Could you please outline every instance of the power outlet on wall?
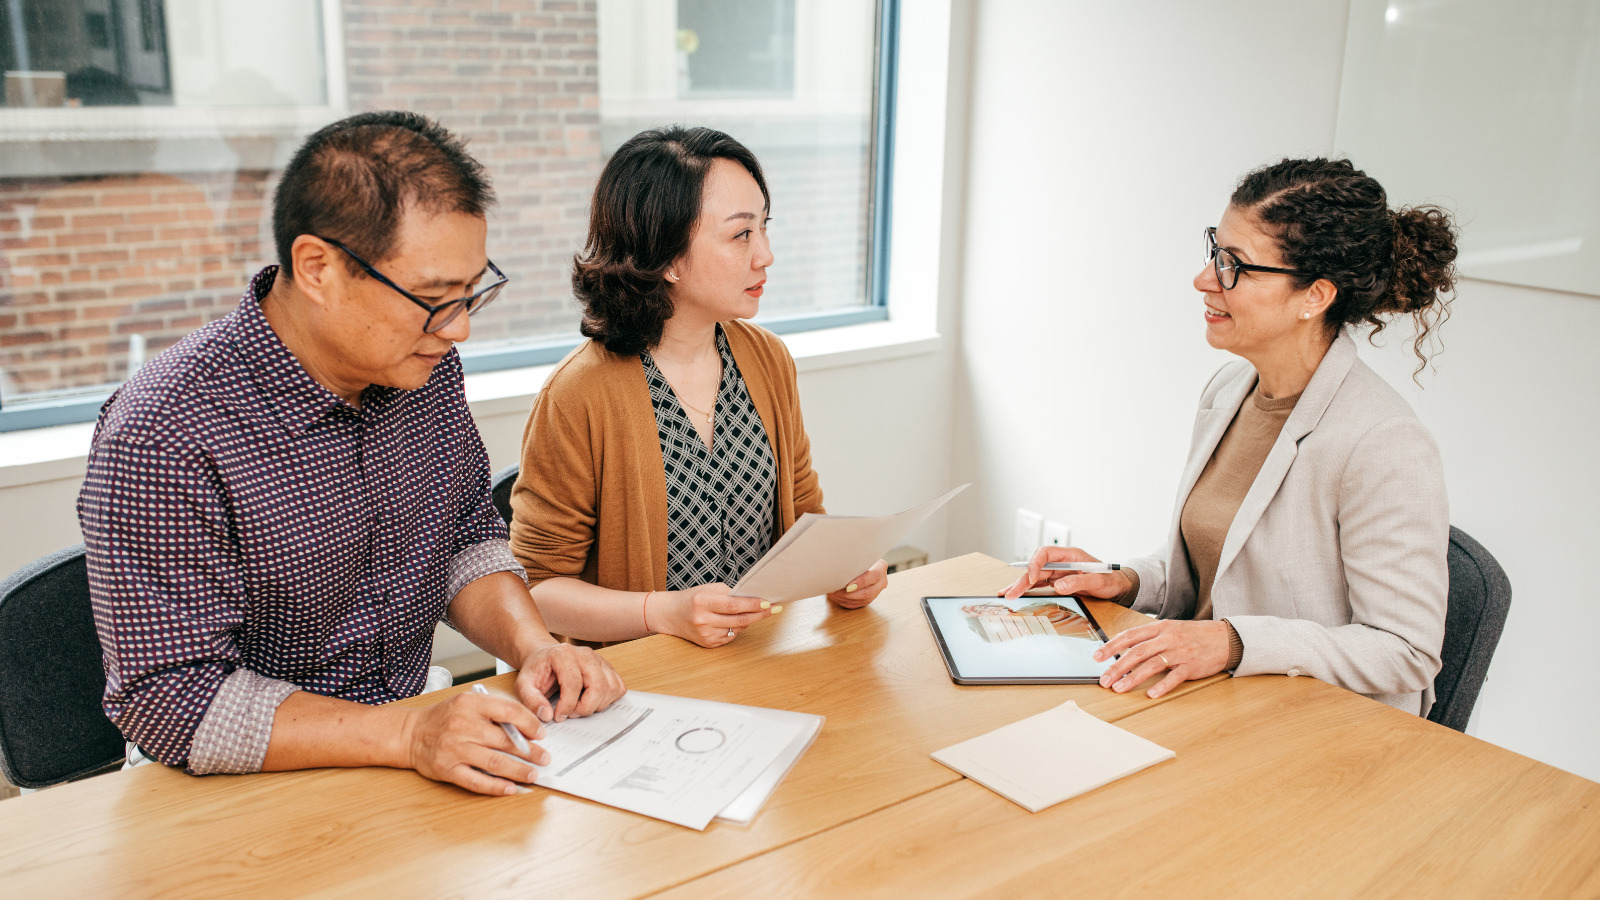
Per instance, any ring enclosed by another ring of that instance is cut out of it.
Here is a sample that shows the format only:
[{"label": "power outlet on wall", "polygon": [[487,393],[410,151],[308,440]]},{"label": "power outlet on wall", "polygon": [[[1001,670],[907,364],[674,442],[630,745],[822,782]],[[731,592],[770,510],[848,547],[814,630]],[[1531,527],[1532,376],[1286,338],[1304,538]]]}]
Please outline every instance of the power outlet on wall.
[{"label": "power outlet on wall", "polygon": [[1013,560],[1029,560],[1040,544],[1044,516],[1019,507],[1016,511],[1012,551]]},{"label": "power outlet on wall", "polygon": [[1047,521],[1044,525],[1042,535],[1042,545],[1047,546],[1056,546],[1063,547],[1070,546],[1070,530],[1068,526],[1054,521]]}]

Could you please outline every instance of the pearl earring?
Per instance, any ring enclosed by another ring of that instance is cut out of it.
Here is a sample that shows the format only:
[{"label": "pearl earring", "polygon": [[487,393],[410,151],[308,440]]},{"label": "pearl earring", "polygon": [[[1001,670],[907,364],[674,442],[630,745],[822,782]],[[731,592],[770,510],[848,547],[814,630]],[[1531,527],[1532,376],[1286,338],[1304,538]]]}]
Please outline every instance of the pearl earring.
[{"label": "pearl earring", "polygon": [[1307,321],[1310,317],[1310,313],[1302,313],[1300,318]]}]

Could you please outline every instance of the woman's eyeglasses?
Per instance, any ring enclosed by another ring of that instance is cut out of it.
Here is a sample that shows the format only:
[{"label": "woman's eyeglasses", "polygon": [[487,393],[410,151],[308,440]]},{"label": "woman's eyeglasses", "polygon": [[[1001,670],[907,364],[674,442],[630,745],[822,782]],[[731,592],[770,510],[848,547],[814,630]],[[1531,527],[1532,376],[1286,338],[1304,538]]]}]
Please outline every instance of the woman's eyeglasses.
[{"label": "woman's eyeglasses", "polygon": [[445,327],[464,310],[470,317],[491,303],[509,280],[491,261],[487,261],[487,269],[496,277],[495,281],[472,295],[451,300],[441,304],[431,304],[403,289],[337,240],[321,237],[320,239],[340,249],[363,268],[367,273],[429,313],[423,329],[425,333],[433,333]]},{"label": "woman's eyeglasses", "polygon": [[1242,263],[1232,251],[1217,246],[1215,226],[1205,228],[1205,261],[1213,265],[1216,277],[1223,290],[1232,290],[1236,286],[1240,271],[1254,271],[1298,275],[1307,274],[1298,270]]}]

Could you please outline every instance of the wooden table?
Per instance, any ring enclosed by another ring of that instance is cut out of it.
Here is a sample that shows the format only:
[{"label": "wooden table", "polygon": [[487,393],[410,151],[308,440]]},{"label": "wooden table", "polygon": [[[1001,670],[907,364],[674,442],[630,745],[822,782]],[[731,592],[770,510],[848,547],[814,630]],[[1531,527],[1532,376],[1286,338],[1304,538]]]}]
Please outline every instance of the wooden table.
[{"label": "wooden table", "polygon": [[1177,752],[1176,758],[1034,815],[970,781],[960,781],[668,891],[665,897],[898,895],[913,896],[1344,897],[1600,897],[1600,785],[1312,679],[1265,676],[1228,680],[1118,724]]},{"label": "wooden table", "polygon": [[[872,608],[842,612],[819,600],[800,603],[715,651],[660,636],[602,650],[634,688],[820,713],[828,719],[818,739],[749,827],[712,824],[703,834],[553,792],[486,799],[394,769],[330,770],[197,779],[155,766],[119,773],[0,803],[0,896],[156,895],[633,896],[660,892],[677,897],[870,895],[1385,896],[1600,896],[1600,786],[1306,677],[1209,678],[1156,701],[1088,686],[961,687],[950,683],[916,602],[923,594],[989,593],[1014,575],[996,560],[973,555],[898,574]],[[929,759],[931,751],[1068,700],[1178,752],[1176,758],[1038,814],[1028,813]],[[1093,608],[1111,632],[1146,620],[1107,603]],[[405,702],[430,704],[451,694],[441,692]]]},{"label": "wooden table", "polygon": [[[630,896],[669,888],[963,781],[959,775],[928,758],[932,751],[1072,699],[1106,721],[1117,721],[1200,690],[1212,682],[1196,682],[1157,701],[1089,686],[964,687],[951,684],[916,601],[926,594],[990,593],[1014,579],[1012,569],[976,554],[896,574],[879,600],[865,610],[842,611],[819,599],[796,604],[717,651],[701,649],[675,638],[655,637],[602,650],[632,688],[822,714],[828,719],[817,740],[753,822],[745,828],[714,823],[703,833],[548,791],[501,798],[480,797],[397,770],[323,770],[199,778],[147,766],[0,803],[0,894],[240,895],[255,894],[526,895]],[[1095,613],[1112,633],[1147,619],[1111,604],[1096,604]],[[436,703],[458,688],[404,702]]]}]

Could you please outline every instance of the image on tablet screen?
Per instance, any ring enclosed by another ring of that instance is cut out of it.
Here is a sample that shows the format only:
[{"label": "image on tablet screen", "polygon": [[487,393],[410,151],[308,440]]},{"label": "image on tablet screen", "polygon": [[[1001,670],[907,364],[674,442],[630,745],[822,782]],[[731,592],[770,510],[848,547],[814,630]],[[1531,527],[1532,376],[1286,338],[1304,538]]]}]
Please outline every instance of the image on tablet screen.
[{"label": "image on tablet screen", "polygon": [[1093,641],[1098,640],[1086,617],[1076,610],[1067,608],[1054,601],[1032,602],[1018,607],[996,601],[967,604],[961,608],[968,618],[968,626],[988,643],[1001,643],[1027,637],[1057,635]]},{"label": "image on tablet screen", "polygon": [[926,601],[954,664],[964,678],[1005,678],[1098,677],[1111,663],[1094,661],[1093,654],[1103,644],[1075,597],[1044,598],[1024,597],[1012,602],[980,597],[927,598]]}]

